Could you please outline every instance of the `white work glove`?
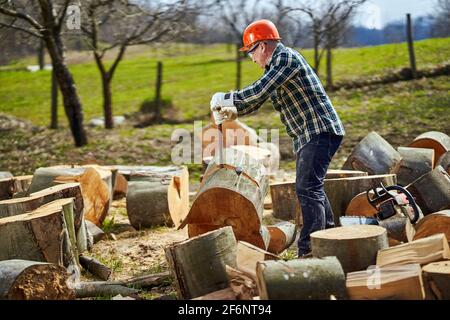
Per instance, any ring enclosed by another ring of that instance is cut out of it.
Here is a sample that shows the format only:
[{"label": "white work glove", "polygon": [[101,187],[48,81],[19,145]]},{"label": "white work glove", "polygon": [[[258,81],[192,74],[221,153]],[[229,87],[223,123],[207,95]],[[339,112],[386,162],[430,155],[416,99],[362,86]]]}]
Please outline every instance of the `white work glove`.
[{"label": "white work glove", "polygon": [[219,92],[214,94],[210,102],[211,110],[213,113],[214,119],[216,124],[219,125],[224,121],[228,121],[237,119],[238,115],[237,109],[234,105],[233,100],[233,93],[223,93]]}]

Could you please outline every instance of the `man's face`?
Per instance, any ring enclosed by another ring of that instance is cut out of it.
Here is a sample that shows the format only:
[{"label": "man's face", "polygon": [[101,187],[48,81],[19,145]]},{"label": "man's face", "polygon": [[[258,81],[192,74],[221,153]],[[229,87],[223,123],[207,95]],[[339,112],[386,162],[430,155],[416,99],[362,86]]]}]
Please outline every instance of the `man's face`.
[{"label": "man's face", "polygon": [[257,64],[263,69],[265,68],[267,62],[269,57],[267,44],[264,42],[258,42],[248,53],[253,62]]}]

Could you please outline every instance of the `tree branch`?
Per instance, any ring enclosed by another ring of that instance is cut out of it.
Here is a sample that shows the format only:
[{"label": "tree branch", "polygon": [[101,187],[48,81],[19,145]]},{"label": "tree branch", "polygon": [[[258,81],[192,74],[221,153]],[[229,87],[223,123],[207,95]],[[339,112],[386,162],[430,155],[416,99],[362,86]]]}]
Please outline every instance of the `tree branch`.
[{"label": "tree branch", "polygon": [[35,20],[30,15],[13,10],[7,9],[3,7],[0,7],[0,13],[1,13],[8,16],[18,18],[23,20],[27,22],[37,30],[40,32],[40,31],[45,28]]}]

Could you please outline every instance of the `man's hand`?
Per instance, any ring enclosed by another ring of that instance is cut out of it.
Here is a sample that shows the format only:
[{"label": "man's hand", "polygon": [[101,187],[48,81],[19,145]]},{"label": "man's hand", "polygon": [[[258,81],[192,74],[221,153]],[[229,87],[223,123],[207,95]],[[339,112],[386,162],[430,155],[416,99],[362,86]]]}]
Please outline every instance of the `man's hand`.
[{"label": "man's hand", "polygon": [[219,92],[214,94],[212,98],[210,103],[214,118],[216,124],[218,125],[227,120],[233,120],[237,119],[238,115],[237,109],[234,105],[233,100],[233,93],[225,93]]}]

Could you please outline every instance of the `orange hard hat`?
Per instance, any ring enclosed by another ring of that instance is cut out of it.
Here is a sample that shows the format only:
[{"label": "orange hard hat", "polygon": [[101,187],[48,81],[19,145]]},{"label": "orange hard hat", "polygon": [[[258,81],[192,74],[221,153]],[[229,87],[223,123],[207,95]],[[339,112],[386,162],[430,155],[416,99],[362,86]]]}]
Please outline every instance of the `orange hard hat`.
[{"label": "orange hard hat", "polygon": [[251,49],[251,48],[256,42],[266,40],[281,40],[278,31],[276,27],[272,22],[268,20],[262,19],[263,20],[258,20],[248,25],[244,31],[243,36],[243,42],[244,46],[239,51],[247,51]]}]

